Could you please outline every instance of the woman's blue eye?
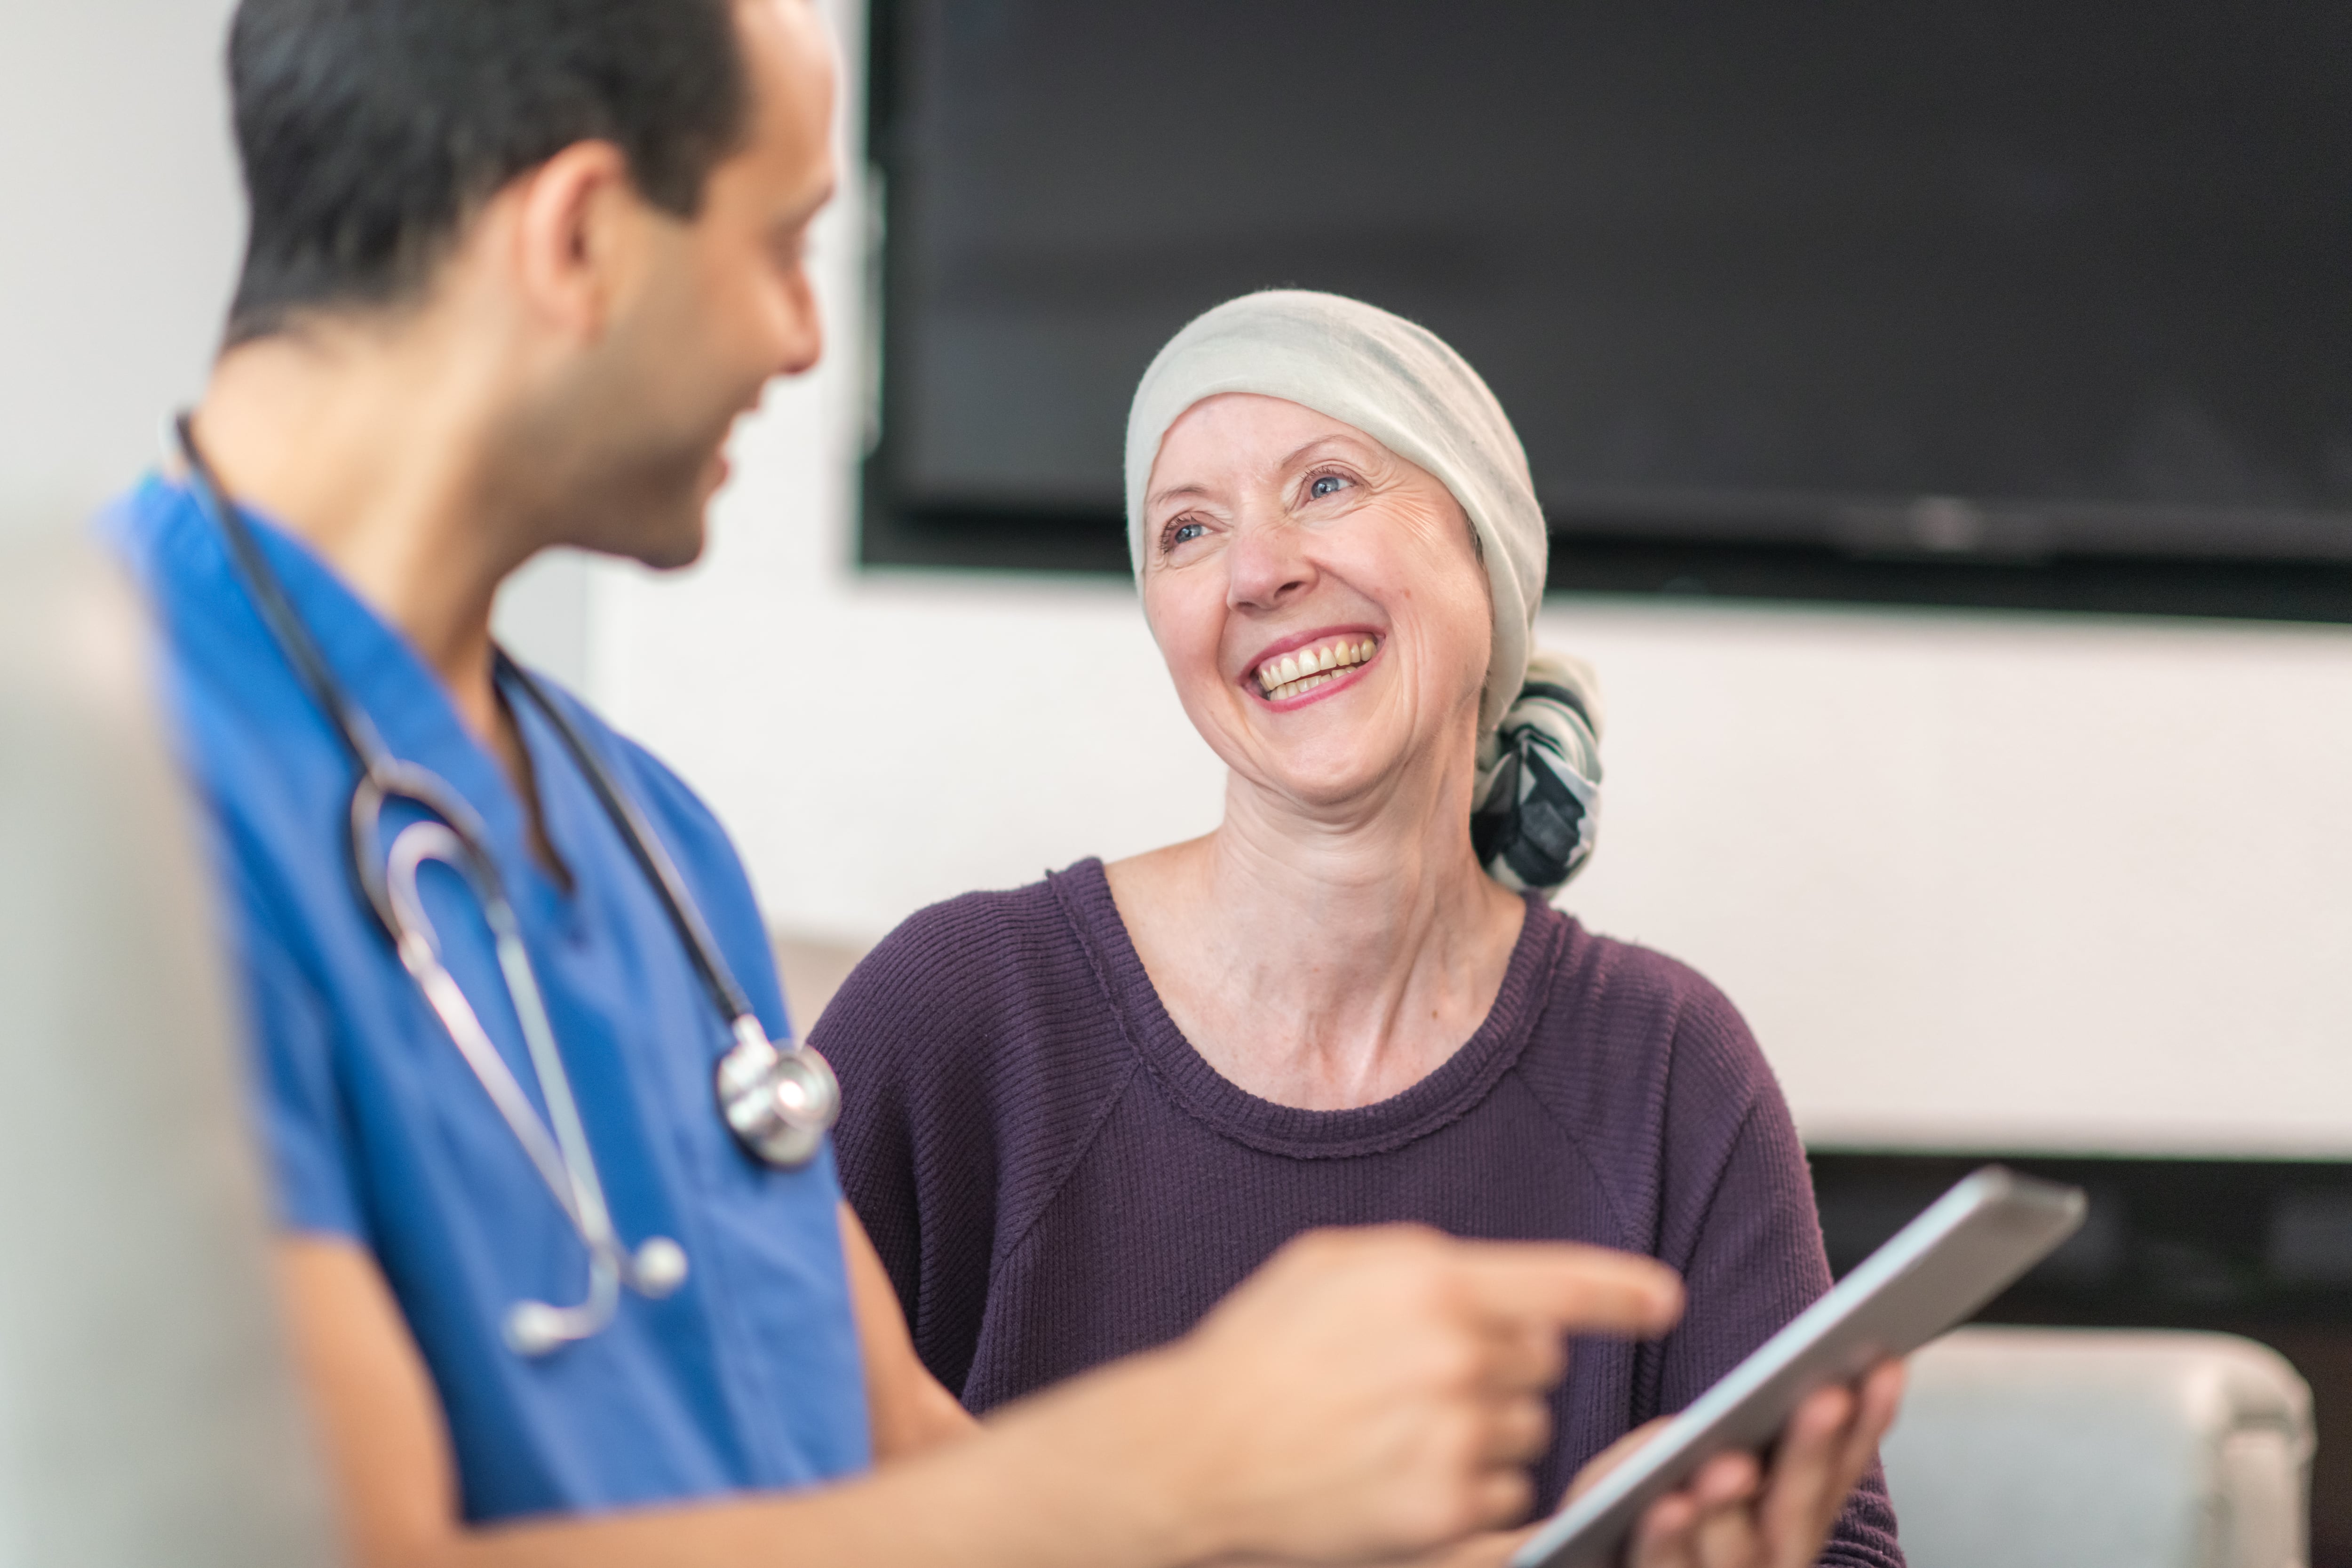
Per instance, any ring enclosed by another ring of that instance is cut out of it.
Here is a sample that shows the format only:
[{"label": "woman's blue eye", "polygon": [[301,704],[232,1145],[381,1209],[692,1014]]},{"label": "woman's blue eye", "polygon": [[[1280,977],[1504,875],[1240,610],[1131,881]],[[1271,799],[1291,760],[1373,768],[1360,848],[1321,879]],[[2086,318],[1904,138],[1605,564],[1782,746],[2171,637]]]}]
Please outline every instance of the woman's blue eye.
[{"label": "woman's blue eye", "polygon": [[1310,484],[1309,490],[1310,499],[1323,499],[1344,488],[1348,482],[1344,478],[1335,475],[1318,476]]},{"label": "woman's blue eye", "polygon": [[1205,532],[1204,525],[1198,522],[1183,522],[1174,526],[1169,531],[1168,542],[1171,547],[1191,541]]}]

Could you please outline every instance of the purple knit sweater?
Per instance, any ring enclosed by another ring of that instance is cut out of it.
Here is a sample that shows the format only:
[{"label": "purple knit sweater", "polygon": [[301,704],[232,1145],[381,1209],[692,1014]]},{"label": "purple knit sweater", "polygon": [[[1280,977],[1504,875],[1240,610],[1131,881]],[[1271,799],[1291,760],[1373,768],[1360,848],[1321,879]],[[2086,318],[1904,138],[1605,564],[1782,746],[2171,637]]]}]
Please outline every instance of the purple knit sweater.
[{"label": "purple knit sweater", "polygon": [[[1190,1047],[1164,1011],[1118,917],[1100,862],[1090,859],[1013,892],[976,893],[918,912],[853,973],[813,1033],[846,1090],[837,1144],[843,1183],[897,1286],[923,1362],[975,1412],[1182,1333],[1287,1238],[1314,1226],[1413,1219],[1466,1237],[1570,1239],[1655,1256],[1683,1273],[1688,1313],[1664,1341],[1646,1344],[1580,1340],[1554,1406],[1558,1442],[1537,1475],[1541,1496],[1556,1496],[1578,1466],[1636,1424],[1681,1408],[1826,1289],[1829,1279],[1803,1155],[1778,1087],[1738,1014],[1693,971],[1648,950],[1595,936],[1534,897],[1491,1014],[1454,1058],[1407,1091],[1368,1108],[1318,1112],[1263,1101],[1223,1079]],[[1822,1561],[1858,1568],[1901,1568],[1892,1511],[1875,1471],[1849,1505]]]}]

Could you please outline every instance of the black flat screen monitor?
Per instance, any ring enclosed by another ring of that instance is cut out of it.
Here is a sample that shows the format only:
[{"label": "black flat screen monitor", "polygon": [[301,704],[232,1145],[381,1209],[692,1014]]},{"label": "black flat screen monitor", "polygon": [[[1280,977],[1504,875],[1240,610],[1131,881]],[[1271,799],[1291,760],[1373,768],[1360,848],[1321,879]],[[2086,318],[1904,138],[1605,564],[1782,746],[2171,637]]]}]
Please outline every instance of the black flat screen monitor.
[{"label": "black flat screen monitor", "polygon": [[1979,0],[1968,4],[1582,4],[1569,0],[876,0],[873,150],[887,184],[883,440],[868,500],[974,541],[1042,519],[1116,521],[1124,413],[1152,352],[1190,316],[1241,290],[1289,284],[1357,295],[1426,323],[1461,349],[1510,410],[1564,557],[1589,542],[1675,562],[1676,550],[1787,552],[1836,562],[1941,557],[1973,563],[2352,563],[2352,5]]}]

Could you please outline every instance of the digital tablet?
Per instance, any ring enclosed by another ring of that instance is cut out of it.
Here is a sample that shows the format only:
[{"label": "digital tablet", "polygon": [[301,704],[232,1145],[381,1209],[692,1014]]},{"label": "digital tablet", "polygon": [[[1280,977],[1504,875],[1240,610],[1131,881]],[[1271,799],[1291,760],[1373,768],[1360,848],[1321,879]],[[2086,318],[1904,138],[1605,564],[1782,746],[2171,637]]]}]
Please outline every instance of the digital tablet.
[{"label": "digital tablet", "polygon": [[2083,1191],[1988,1165],[1965,1178],[1673,1420],[1624,1463],[1554,1517],[1511,1559],[1511,1568],[1611,1568],[1645,1507],[1688,1479],[1706,1460],[1727,1450],[1766,1451],[1803,1396],[1822,1386],[1853,1381],[1880,1361],[1907,1354],[1969,1316],[2080,1227],[2087,1206]]}]

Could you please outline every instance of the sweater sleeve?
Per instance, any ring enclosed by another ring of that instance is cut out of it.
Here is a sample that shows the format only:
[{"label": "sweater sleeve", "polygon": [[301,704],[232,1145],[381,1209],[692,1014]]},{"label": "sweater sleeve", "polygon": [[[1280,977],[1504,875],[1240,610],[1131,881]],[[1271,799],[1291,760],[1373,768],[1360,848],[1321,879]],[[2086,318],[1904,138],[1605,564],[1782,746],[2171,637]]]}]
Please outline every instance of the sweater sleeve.
[{"label": "sweater sleeve", "polygon": [[947,1388],[963,1394],[981,1342],[992,1287],[1004,1255],[1052,1198],[1132,1070],[1132,1057],[1108,1017],[1091,961],[1046,882],[1007,892],[976,893],[919,911],[855,969],[811,1033],[841,1078],[845,1103],[835,1142],[844,1191],[871,1237],[904,1306],[919,1356]]},{"label": "sweater sleeve", "polygon": [[[1661,1257],[1683,1269],[1688,1291],[1687,1316],[1658,1350],[1649,1405],[1667,1413],[1685,1407],[1828,1289],[1831,1280],[1804,1154],[1784,1100],[1742,1018],[1710,987],[1705,1000],[1687,1010],[1677,1030],[1668,1095],[1669,1136],[1676,1142],[1675,1124],[1721,1127],[1725,1104],[1746,1106],[1727,1135],[1694,1138],[1689,1161],[1674,1160],[1664,1207]],[[1894,1513],[1880,1467],[1874,1462],[1838,1520],[1820,1561],[1832,1568],[1904,1568]],[[1710,1143],[1717,1158],[1698,1157]]]},{"label": "sweater sleeve", "polygon": [[834,1137],[844,1193],[866,1230],[898,1292],[919,1355],[950,1390],[961,1390],[978,1339],[997,1215],[993,1124],[984,1113],[985,1086],[971,1081],[978,1055],[961,1036],[977,1023],[978,1001],[959,973],[957,921],[928,910],[910,919],[858,964],[824,1011],[810,1038],[834,1067],[843,1085],[843,1110]]}]

